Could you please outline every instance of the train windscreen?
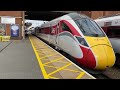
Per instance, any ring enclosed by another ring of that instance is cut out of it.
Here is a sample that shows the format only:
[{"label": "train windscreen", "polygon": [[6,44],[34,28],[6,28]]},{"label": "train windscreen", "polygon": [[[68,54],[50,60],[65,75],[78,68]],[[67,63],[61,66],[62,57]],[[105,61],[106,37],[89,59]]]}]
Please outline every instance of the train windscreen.
[{"label": "train windscreen", "polygon": [[81,31],[85,36],[98,37],[105,37],[105,35],[101,29],[93,20],[85,18],[80,18],[82,19],[78,19],[74,20],[77,25]]}]

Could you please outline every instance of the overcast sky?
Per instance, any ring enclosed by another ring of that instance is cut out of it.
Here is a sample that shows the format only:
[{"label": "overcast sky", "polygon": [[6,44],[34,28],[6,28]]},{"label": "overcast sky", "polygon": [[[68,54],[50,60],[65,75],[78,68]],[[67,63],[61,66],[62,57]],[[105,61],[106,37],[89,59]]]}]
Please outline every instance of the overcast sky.
[{"label": "overcast sky", "polygon": [[47,21],[37,20],[25,20],[25,23],[29,22],[33,24],[32,25],[31,27],[41,26],[44,22],[48,22]]}]

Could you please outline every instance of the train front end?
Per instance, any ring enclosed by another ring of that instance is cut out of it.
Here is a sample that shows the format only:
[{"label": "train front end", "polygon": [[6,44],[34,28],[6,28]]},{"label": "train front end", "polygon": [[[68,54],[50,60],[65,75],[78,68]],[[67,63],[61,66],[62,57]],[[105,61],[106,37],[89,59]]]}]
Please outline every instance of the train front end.
[{"label": "train front end", "polygon": [[[75,22],[79,29],[78,32],[80,33],[82,37],[77,38],[80,44],[80,48],[81,48],[83,53],[83,57],[82,59],[78,59],[77,61],[82,64],[86,67],[93,69],[102,70],[106,69],[107,68],[112,67],[115,63],[116,57],[115,59],[115,54],[112,47],[110,42],[108,38],[102,29],[102,28],[99,27],[97,23],[89,18],[78,18],[73,20],[75,21]],[[83,42],[82,39],[79,38],[83,38]]]},{"label": "train front end", "polygon": [[[115,62],[115,55],[112,47],[107,37],[90,37],[86,36],[85,38],[89,44],[90,48],[88,52],[87,59],[87,61],[88,65],[87,63],[88,67],[90,67],[91,69],[91,67],[98,70],[104,70],[105,69],[113,66]],[[92,61],[97,62],[93,64]],[[94,58],[89,58],[92,57]],[[94,56],[91,56],[92,55]]]}]

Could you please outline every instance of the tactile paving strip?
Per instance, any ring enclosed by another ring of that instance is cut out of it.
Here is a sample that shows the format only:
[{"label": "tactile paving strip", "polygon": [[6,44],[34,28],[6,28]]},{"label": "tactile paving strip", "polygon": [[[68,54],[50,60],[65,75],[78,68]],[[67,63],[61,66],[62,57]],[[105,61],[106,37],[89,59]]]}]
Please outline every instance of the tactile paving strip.
[{"label": "tactile paving strip", "polygon": [[31,43],[37,58],[41,69],[44,77],[46,79],[95,79],[94,77],[76,65],[65,57],[53,49],[42,41],[36,37],[34,36],[29,36]]}]

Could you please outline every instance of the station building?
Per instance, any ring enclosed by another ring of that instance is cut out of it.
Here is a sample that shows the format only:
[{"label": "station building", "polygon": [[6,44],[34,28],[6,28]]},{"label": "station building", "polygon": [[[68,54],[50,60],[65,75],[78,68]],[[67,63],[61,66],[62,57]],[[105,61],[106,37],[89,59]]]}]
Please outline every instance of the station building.
[{"label": "station building", "polygon": [[[25,16],[25,11],[0,11],[0,36],[10,36],[12,40],[13,39],[16,40],[20,40],[24,38],[25,34],[24,36],[24,28],[25,18],[24,20]],[[93,19],[95,19],[99,17],[108,16],[120,13],[120,11],[77,11],[75,12],[79,12],[87,15]],[[40,17],[44,16],[42,13]],[[51,15],[53,14],[49,15],[49,17],[54,15]],[[32,17],[37,17],[35,16],[29,16]],[[31,14],[31,15],[35,15],[33,14],[35,13]],[[47,13],[45,14],[46,16],[47,14]],[[47,12],[49,13],[51,12]],[[54,11],[53,13],[55,13]]]},{"label": "station building", "polygon": [[24,37],[24,11],[0,11],[0,36],[10,36],[10,39],[19,40],[23,39]]}]

